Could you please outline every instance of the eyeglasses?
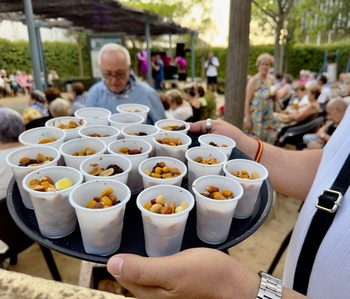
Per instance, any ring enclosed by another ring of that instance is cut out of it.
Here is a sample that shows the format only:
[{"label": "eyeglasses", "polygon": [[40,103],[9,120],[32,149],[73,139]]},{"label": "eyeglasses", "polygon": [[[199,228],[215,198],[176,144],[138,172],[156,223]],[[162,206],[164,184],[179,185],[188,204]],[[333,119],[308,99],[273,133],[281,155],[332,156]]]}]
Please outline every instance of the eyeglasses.
[{"label": "eyeglasses", "polygon": [[127,75],[128,71],[119,71],[114,73],[112,72],[102,72],[103,77],[108,80],[110,80],[114,78],[119,79],[124,79]]}]

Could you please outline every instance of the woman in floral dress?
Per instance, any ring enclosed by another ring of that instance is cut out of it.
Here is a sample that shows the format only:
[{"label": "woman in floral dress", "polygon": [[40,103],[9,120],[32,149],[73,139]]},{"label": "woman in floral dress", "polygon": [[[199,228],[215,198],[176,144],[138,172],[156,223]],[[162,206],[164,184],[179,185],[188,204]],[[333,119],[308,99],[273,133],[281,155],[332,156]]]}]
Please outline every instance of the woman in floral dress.
[{"label": "woman in floral dress", "polygon": [[265,142],[274,143],[277,135],[276,124],[273,115],[274,110],[273,95],[271,91],[271,86],[274,85],[274,79],[270,74],[270,70],[273,65],[273,57],[269,54],[265,53],[258,56],[256,64],[258,68],[258,73],[249,79],[246,90],[244,127],[244,130],[247,135]]}]

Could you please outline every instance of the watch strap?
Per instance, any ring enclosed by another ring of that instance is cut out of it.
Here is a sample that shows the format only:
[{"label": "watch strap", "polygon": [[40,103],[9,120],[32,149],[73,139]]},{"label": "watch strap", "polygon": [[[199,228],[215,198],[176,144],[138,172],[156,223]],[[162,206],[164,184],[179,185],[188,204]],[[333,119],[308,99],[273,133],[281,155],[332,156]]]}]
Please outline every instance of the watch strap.
[{"label": "watch strap", "polygon": [[259,289],[257,296],[257,299],[281,299],[282,297],[282,284],[281,280],[268,274],[264,272],[260,271],[259,274],[261,277],[261,281]]}]

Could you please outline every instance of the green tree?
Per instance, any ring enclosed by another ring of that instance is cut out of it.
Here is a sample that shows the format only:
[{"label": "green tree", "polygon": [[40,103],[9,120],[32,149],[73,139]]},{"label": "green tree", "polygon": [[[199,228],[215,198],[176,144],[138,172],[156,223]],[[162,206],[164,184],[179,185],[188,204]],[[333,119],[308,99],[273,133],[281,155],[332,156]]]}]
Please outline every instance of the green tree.
[{"label": "green tree", "polygon": [[66,36],[71,37],[69,38],[73,39],[77,46],[79,63],[79,71],[80,77],[84,77],[84,61],[83,52],[84,50],[87,46],[87,37],[85,32],[71,31],[67,31],[66,34]]},{"label": "green tree", "polygon": [[[283,64],[283,48],[285,40],[287,34],[286,25],[286,19],[290,12],[294,4],[294,0],[251,0],[256,9],[252,15],[256,19],[263,24],[269,23],[274,30],[274,67],[275,73],[282,72]],[[263,14],[260,13],[263,12]]]},{"label": "green tree", "polygon": [[334,34],[336,38],[341,39],[348,36],[350,32],[350,27],[348,21],[348,17],[350,13],[350,2],[346,0],[335,1],[331,0],[300,0],[296,2],[296,14],[300,22],[296,28],[296,34],[297,38],[314,39],[319,36],[322,32],[327,33],[327,38],[329,33]]},{"label": "green tree", "polygon": [[229,45],[227,53],[225,93],[225,112],[224,116],[225,120],[242,129],[244,110],[245,96],[245,92],[247,80],[249,53],[249,32],[251,12],[251,0],[231,0],[230,5]]}]

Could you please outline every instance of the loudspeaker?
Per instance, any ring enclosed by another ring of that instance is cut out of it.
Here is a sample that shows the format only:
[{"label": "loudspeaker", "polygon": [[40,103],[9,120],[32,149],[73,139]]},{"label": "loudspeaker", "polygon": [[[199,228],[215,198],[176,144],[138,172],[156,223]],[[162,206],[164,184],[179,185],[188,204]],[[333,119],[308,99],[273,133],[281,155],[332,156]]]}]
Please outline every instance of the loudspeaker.
[{"label": "loudspeaker", "polygon": [[185,57],[185,52],[186,52],[185,48],[185,44],[183,43],[177,43],[176,46],[176,57],[180,56],[181,57]]}]

